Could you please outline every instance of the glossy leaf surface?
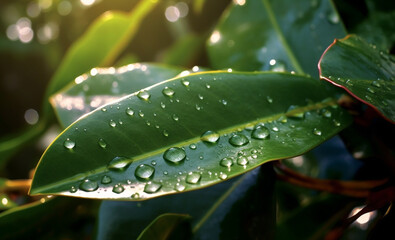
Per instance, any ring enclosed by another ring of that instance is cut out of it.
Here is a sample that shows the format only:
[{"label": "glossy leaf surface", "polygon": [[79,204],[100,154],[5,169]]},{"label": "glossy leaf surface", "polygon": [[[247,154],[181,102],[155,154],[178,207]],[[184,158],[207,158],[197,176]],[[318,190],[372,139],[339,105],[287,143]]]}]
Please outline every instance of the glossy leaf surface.
[{"label": "glossy leaf surface", "polygon": [[330,0],[301,0],[297,1],[287,0],[249,0],[245,1],[236,1],[224,15],[218,26],[213,32],[208,42],[209,57],[214,68],[220,69],[229,68],[246,71],[260,70],[289,71],[303,72],[315,77],[318,73],[316,65],[325,48],[337,37],[343,37],[346,33],[338,16]]},{"label": "glossy leaf surface", "polygon": [[362,39],[355,35],[350,35],[342,40],[337,40],[327,49],[319,63],[320,73],[320,77],[344,89],[356,98],[369,105],[380,112],[383,116],[393,122],[395,121],[395,60],[394,56],[388,54],[367,43]]},{"label": "glossy leaf surface", "polygon": [[46,93],[48,97],[72,81],[78,76],[88,71],[94,67],[111,65],[136,32],[141,22],[144,18],[156,4],[157,1],[152,1],[140,1],[130,13],[114,12],[108,11],[95,20],[86,32],[71,46],[50,82]]},{"label": "glossy leaf surface", "polygon": [[113,68],[99,69],[101,68],[93,68],[90,73],[79,76],[73,84],[63,89],[63,90],[51,97],[50,101],[56,112],[59,120],[64,127],[69,125],[83,115],[90,112],[98,107],[142,89],[160,82],[165,79],[169,79],[181,72],[181,69],[155,64],[141,64],[137,63],[128,65],[117,69]]},{"label": "glossy leaf surface", "polygon": [[31,194],[46,193],[93,198],[136,200],[196,189],[211,185],[246,172],[267,161],[299,155],[318,145],[341,130],[350,123],[350,117],[329,98],[320,83],[308,77],[282,73],[249,73],[205,72],[172,79],[153,86],[96,110],[70,125],[51,145],[40,160],[32,185]]},{"label": "glossy leaf surface", "polygon": [[[185,232],[186,236],[190,235],[191,228],[188,233],[188,228],[185,228],[185,224],[190,218],[190,216],[183,214],[166,213],[168,214],[163,214],[158,217],[151,223],[147,226],[137,239],[140,240],[149,240],[153,239],[162,240],[171,239],[172,234],[175,234],[174,231],[180,230]],[[183,228],[182,230],[180,229],[181,225]],[[184,238],[178,238],[181,239],[186,239]]]}]

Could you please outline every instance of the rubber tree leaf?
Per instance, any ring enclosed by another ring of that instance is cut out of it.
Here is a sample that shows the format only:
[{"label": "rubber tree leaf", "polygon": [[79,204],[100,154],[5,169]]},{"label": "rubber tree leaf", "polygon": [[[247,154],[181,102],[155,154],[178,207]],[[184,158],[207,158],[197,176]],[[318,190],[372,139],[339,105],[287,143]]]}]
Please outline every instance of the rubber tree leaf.
[{"label": "rubber tree leaf", "polygon": [[175,76],[182,71],[182,69],[155,64],[143,64],[137,63],[114,69],[116,68],[93,68],[90,73],[82,75],[75,79],[77,80],[50,98],[50,101],[57,114],[59,120],[64,127],[69,125],[83,115],[103,105],[144,88],[156,84],[165,79],[169,79]]},{"label": "rubber tree leaf", "polygon": [[175,231],[182,232],[183,238],[178,237],[177,239],[185,239],[185,237],[191,235],[191,228],[188,229],[188,221],[191,216],[183,214],[167,213],[168,214],[163,214],[158,217],[144,229],[137,239],[140,240],[144,240],[157,239],[159,240],[174,239],[174,234],[180,234]]},{"label": "rubber tree leaf", "polygon": [[387,53],[378,49],[373,45],[369,44],[359,37],[355,35],[350,35],[343,39],[336,40],[330,45],[323,55],[319,63],[320,73],[320,78],[324,79],[337,86],[342,88],[359,100],[367,104],[375,109],[387,119],[393,122],[395,121],[395,58]]},{"label": "rubber tree leaf", "polygon": [[232,73],[219,71],[198,73],[165,81],[114,102],[94,111],[70,125],[51,145],[44,154],[37,167],[31,190],[31,194],[57,194],[80,197],[108,199],[139,200],[206,187],[246,172],[268,161],[300,155],[331,137],[349,124],[351,120],[348,114],[337,106],[334,100],[329,99],[320,82],[304,76],[282,73]]},{"label": "rubber tree leaf", "polygon": [[90,70],[91,68],[100,66],[103,67],[111,65],[133,37],[136,33],[143,19],[153,8],[158,1],[141,1],[128,13],[110,11],[106,12],[93,22],[86,32],[71,46],[51,80],[47,90],[46,96],[48,97],[71,82],[78,76]]},{"label": "rubber tree leaf", "polygon": [[299,73],[306,73],[312,76],[319,76],[316,65],[325,48],[337,37],[344,37],[346,33],[339,17],[330,0],[303,0],[299,1],[285,0],[248,0],[246,1],[233,1],[234,3],[223,16],[217,27],[213,32],[207,44],[209,55],[213,68],[221,69],[230,68],[245,71],[262,70],[285,71],[295,71]]}]

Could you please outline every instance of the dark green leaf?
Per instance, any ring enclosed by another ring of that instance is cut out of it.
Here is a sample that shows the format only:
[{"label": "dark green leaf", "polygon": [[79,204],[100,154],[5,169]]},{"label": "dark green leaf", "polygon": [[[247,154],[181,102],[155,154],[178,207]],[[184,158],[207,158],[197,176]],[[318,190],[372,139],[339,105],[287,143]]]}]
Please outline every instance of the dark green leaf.
[{"label": "dark green leaf", "polygon": [[143,64],[135,63],[117,69],[113,68],[109,68],[105,69],[95,68],[91,70],[90,74],[85,74],[76,78],[75,82],[50,98],[50,100],[62,125],[67,126],[83,115],[103,105],[144,88],[156,84],[165,79],[169,79],[181,72],[181,69],[155,64]]},{"label": "dark green leaf", "polygon": [[355,35],[350,35],[345,38],[340,40],[335,40],[333,44],[326,50],[319,63],[320,73],[320,77],[342,88],[361,101],[369,105],[380,112],[386,118],[393,122],[395,121],[395,58],[383,51],[380,51],[376,46],[369,44],[362,39]]},{"label": "dark green leaf", "polygon": [[208,48],[210,59],[214,69],[232,68],[236,70],[251,71],[255,70],[294,71],[301,73],[305,72],[313,76],[319,76],[316,65],[324,49],[328,45],[337,37],[342,37],[346,34],[342,24],[330,0],[300,0],[296,1],[288,0],[251,0],[249,1],[240,1],[240,4],[235,3],[226,13],[209,39]]},{"label": "dark green leaf", "polygon": [[331,137],[349,124],[351,119],[334,101],[328,98],[320,82],[304,76],[281,73],[249,73],[203,72],[168,80],[105,106],[94,111],[69,126],[51,145],[40,160],[32,185],[31,194],[46,193],[95,198],[134,200],[156,197],[161,195],[202,188],[241,174],[254,168],[268,161],[300,155]]},{"label": "dark green leaf", "polygon": [[179,239],[185,239],[186,236],[190,236],[191,229],[188,229],[188,221],[191,216],[183,214],[168,213],[159,216],[148,226],[144,230],[137,239],[140,240],[150,240],[155,239],[159,240],[174,239],[174,234],[177,234],[176,231],[182,232],[183,238],[176,238]]},{"label": "dark green leaf", "polygon": [[156,4],[157,1],[152,1],[140,1],[130,13],[116,12],[106,12],[93,22],[87,31],[72,45],[52,78],[47,90],[46,96],[48,97],[72,81],[78,76],[90,70],[91,68],[101,66],[110,66],[137,31],[141,22],[144,18]]}]

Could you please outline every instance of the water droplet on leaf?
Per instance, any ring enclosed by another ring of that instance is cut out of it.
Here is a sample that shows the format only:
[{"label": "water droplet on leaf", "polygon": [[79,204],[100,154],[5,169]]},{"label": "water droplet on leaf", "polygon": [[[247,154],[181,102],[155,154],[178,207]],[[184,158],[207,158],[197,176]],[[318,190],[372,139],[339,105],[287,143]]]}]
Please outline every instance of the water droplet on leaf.
[{"label": "water droplet on leaf", "polygon": [[113,188],[112,191],[115,193],[119,194],[123,192],[124,191],[124,187],[120,184],[116,184]]},{"label": "water droplet on leaf", "polygon": [[315,128],[313,130],[313,134],[319,136],[323,135],[322,134],[322,133],[319,129]]},{"label": "water droplet on leaf", "polygon": [[234,146],[243,146],[249,143],[249,139],[244,135],[239,133],[234,135],[229,139],[229,143]]},{"label": "water droplet on leaf", "polygon": [[186,158],[186,154],[184,150],[180,148],[176,147],[172,147],[165,151],[163,157],[166,161],[177,164],[181,162]]},{"label": "water droplet on leaf", "polygon": [[162,184],[154,182],[149,182],[145,185],[144,190],[144,192],[149,193],[155,193],[159,191],[162,186]]},{"label": "water droplet on leaf", "polygon": [[226,157],[224,158],[220,161],[220,165],[224,167],[231,167],[233,164],[233,159],[230,157]]},{"label": "water droplet on leaf", "polygon": [[132,116],[134,115],[134,111],[130,108],[128,107],[125,111],[127,115]]},{"label": "water droplet on leaf", "polygon": [[219,140],[220,136],[217,132],[212,131],[208,130],[210,131],[207,131],[201,135],[201,138],[200,136],[201,141],[208,143],[215,143]]},{"label": "water droplet on leaf", "polygon": [[110,120],[109,125],[112,127],[116,127],[117,124],[116,123],[114,120]]},{"label": "water droplet on leaf", "polygon": [[108,169],[116,171],[123,171],[127,169],[131,162],[130,159],[128,159],[124,157],[115,157],[115,158],[111,160],[107,167],[108,167]]},{"label": "water droplet on leaf", "polygon": [[70,150],[74,148],[76,144],[74,144],[76,143],[68,138],[64,141],[64,144],[63,144],[65,148],[70,149]]},{"label": "water droplet on leaf", "polygon": [[222,181],[223,180],[227,179],[227,177],[228,177],[226,173],[220,172],[219,177]]},{"label": "water droplet on leaf", "polygon": [[146,101],[150,98],[150,94],[146,91],[144,90],[142,91],[141,91],[137,94],[138,98],[139,98]]},{"label": "water droplet on leaf", "polygon": [[101,148],[105,149],[107,145],[107,144],[103,139],[99,139],[98,143]]},{"label": "water droplet on leaf", "polygon": [[201,174],[196,172],[189,172],[186,178],[186,182],[190,184],[196,184],[200,181],[201,177]]},{"label": "water droplet on leaf", "polygon": [[111,177],[110,177],[106,175],[102,177],[101,182],[101,183],[106,184],[113,182],[112,181]]},{"label": "water droplet on leaf", "polygon": [[88,179],[87,179],[83,181],[79,186],[80,189],[87,192],[91,192],[96,190],[98,189],[98,185],[96,181],[92,181]]},{"label": "water droplet on leaf", "polygon": [[175,186],[175,190],[179,192],[184,191],[186,187],[183,185],[179,183],[178,182]]},{"label": "water droplet on leaf", "polygon": [[190,143],[189,148],[193,150],[197,149],[197,148],[196,144],[191,144]]},{"label": "water droplet on leaf", "polygon": [[172,88],[166,87],[162,90],[162,93],[166,96],[170,97],[174,95],[175,93],[175,92]]},{"label": "water droplet on leaf", "polygon": [[154,176],[155,170],[155,168],[151,166],[144,164],[142,164],[138,166],[135,171],[135,175],[137,178],[146,180],[150,179]]},{"label": "water droplet on leaf", "polygon": [[249,161],[248,161],[247,157],[243,156],[238,156],[237,159],[237,164],[243,166],[247,165]]},{"label": "water droplet on leaf", "polygon": [[263,126],[258,126],[252,131],[251,136],[252,138],[257,139],[266,139],[270,137],[270,133],[269,129]]}]

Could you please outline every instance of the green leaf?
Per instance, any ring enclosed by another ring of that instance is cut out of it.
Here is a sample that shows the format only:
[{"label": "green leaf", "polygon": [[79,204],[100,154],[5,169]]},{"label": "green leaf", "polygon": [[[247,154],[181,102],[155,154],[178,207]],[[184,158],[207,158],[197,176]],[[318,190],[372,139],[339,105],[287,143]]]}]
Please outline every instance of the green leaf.
[{"label": "green leaf", "polygon": [[[5,211],[0,214],[0,232],[0,239],[23,239],[38,238],[43,234],[54,229],[55,226],[59,227],[60,224],[63,228],[69,214],[78,201],[74,199],[58,197],[48,198],[49,197],[44,197],[37,201],[23,206],[13,208],[9,210]],[[57,220],[62,219],[62,222]]]},{"label": "green leaf", "polygon": [[145,199],[163,195],[202,188],[241,174],[269,161],[299,155],[318,145],[332,136],[348,125],[351,120],[348,114],[336,105],[335,101],[327,98],[327,94],[319,81],[304,76],[282,73],[232,73],[219,71],[198,73],[168,80],[95,110],[72,124],[54,141],[44,154],[36,170],[31,189],[32,194],[48,193],[92,198],[134,200]]},{"label": "green leaf", "polygon": [[[191,216],[183,214],[167,213],[168,214],[163,214],[158,217],[148,226],[144,230],[137,239],[140,240],[146,240],[157,239],[159,240],[174,239],[173,235],[176,231],[180,231],[183,236],[189,236],[191,230],[188,231],[188,224],[186,227],[185,225]],[[180,239],[186,239],[184,238],[177,238]],[[185,229],[181,229],[182,226]]]},{"label": "green leaf", "polygon": [[378,111],[387,119],[393,122],[395,121],[395,60],[394,56],[390,55],[383,51],[380,51],[376,46],[369,44],[359,37],[355,35],[350,35],[343,39],[335,40],[333,44],[328,47],[321,59],[319,63],[320,73],[320,78],[327,80],[335,85],[344,89],[359,100],[369,105]]},{"label": "green leaf", "polygon": [[72,81],[78,76],[90,70],[91,68],[100,66],[102,67],[111,65],[121,52],[126,46],[130,40],[136,33],[144,17],[153,9],[157,2],[149,0],[147,1],[141,1],[128,13],[110,11],[106,12],[93,22],[87,31],[71,46],[51,80],[47,90],[46,96],[48,97]]},{"label": "green leaf", "polygon": [[302,0],[298,1],[286,0],[249,0],[236,3],[230,7],[211,36],[208,42],[208,52],[213,68],[221,69],[230,68],[237,70],[250,71],[256,70],[293,71],[300,73],[307,73],[313,76],[319,76],[316,65],[325,47],[331,43],[335,37],[345,37],[345,31],[337,13],[330,0]]},{"label": "green leaf", "polygon": [[144,88],[155,84],[165,79],[169,79],[175,76],[182,71],[181,69],[157,64],[145,64],[135,63],[117,69],[113,68],[102,69],[98,68],[91,69],[90,74],[85,74],[78,77],[75,82],[51,97],[50,101],[57,114],[60,121],[63,126],[69,125],[83,115],[103,105]]}]

